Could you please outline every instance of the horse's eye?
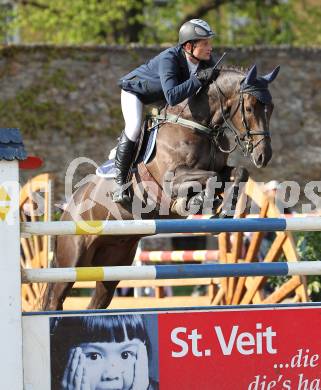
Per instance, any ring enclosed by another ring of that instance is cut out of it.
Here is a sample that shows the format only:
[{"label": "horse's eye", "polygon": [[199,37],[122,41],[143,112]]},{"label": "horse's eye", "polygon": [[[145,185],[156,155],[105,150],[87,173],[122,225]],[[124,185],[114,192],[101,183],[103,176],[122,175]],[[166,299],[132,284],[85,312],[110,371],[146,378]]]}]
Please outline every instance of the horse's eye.
[{"label": "horse's eye", "polygon": [[246,112],[251,113],[252,112],[252,108],[249,106],[247,107],[246,108]]}]

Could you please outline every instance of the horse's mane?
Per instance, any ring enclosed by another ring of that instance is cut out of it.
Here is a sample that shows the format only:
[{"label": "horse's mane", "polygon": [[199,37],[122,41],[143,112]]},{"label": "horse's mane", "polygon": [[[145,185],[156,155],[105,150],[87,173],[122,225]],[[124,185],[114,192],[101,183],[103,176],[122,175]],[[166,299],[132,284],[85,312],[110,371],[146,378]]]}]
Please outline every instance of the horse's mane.
[{"label": "horse's mane", "polygon": [[225,91],[232,87],[232,86],[235,81],[239,81],[244,78],[248,70],[240,66],[230,65],[226,65],[228,66],[223,66],[219,68],[220,74],[218,80],[218,82],[223,85],[220,85],[221,89],[223,86]]},{"label": "horse's mane", "polygon": [[241,66],[229,65],[227,66],[223,66],[219,68],[220,71],[227,72],[233,72],[241,74],[247,73],[249,69],[250,68],[245,68]]},{"label": "horse's mane", "polygon": [[[235,79],[239,80],[241,75],[241,77],[244,77],[247,72],[249,68],[245,68],[241,66],[229,65],[225,66],[218,67],[223,85],[227,88],[231,87],[232,85],[233,79]],[[174,112],[178,109],[176,108],[181,106],[185,107],[186,103],[186,100],[185,100],[173,108],[169,107],[170,112]],[[230,76],[232,76],[231,78],[228,73],[232,73]],[[233,77],[234,74],[235,77]],[[212,90],[214,90],[213,87]]]}]

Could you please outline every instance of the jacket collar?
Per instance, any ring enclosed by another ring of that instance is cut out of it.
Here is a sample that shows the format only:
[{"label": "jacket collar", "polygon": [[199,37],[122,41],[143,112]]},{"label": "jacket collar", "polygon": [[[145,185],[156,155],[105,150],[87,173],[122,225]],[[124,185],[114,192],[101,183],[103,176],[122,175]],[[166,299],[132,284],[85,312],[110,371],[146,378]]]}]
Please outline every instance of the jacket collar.
[{"label": "jacket collar", "polygon": [[[188,67],[186,55],[184,51],[180,45],[178,45],[177,48],[179,54],[178,59],[179,57],[179,66],[181,70],[186,78],[189,78],[189,69]],[[200,61],[199,64],[198,69],[203,69],[214,65],[215,62],[213,58],[209,59],[211,60],[205,61]]]},{"label": "jacket collar", "polygon": [[178,57],[179,61],[179,65],[180,69],[183,74],[185,78],[189,78],[189,70],[187,62],[187,59],[184,51],[180,45],[179,45],[178,49],[179,55]]}]

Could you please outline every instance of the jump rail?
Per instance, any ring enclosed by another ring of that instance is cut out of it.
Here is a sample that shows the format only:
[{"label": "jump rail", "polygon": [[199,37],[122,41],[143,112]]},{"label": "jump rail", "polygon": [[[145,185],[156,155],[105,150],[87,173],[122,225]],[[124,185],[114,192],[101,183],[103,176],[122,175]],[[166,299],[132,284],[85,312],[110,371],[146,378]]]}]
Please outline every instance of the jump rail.
[{"label": "jump rail", "polygon": [[260,218],[246,219],[242,218],[236,219],[218,219],[196,220],[137,220],[115,221],[82,221],[78,222],[68,221],[40,222],[25,222],[21,223],[21,232],[25,234],[40,235],[82,235],[86,234],[101,235],[151,235],[161,233],[182,233],[205,232],[215,233],[220,232],[253,232],[276,231],[321,231],[321,217],[292,218]]},{"label": "jump rail", "polygon": [[142,251],[136,255],[136,260],[143,262],[157,262],[174,261],[178,262],[197,261],[214,261],[218,259],[219,255],[219,250],[182,250],[180,251]]},{"label": "jump rail", "polygon": [[160,233],[231,232],[311,230],[321,230],[321,218],[315,217],[282,219],[278,218],[271,219],[197,220],[111,221],[53,222],[19,223],[19,160],[23,160],[27,157],[20,134],[18,129],[1,128],[0,133],[0,267],[1,272],[0,295],[1,299],[0,312],[0,343],[2,350],[0,389],[13,389],[18,390],[29,387],[24,381],[23,372],[23,345],[20,279],[24,283],[58,281],[73,281],[137,279],[153,279],[240,276],[250,275],[256,276],[305,274],[303,275],[321,274],[321,262],[229,264],[220,265],[216,264],[197,265],[126,267],[55,269],[30,269],[20,270],[20,233],[38,235],[94,234],[123,235],[151,235]]},{"label": "jump rail", "polygon": [[189,278],[241,277],[242,276],[266,276],[321,275],[321,261],[305,261],[297,263],[298,262],[258,263],[231,264],[173,265],[139,266],[93,267],[63,268],[35,269],[26,269],[22,270],[22,283],[51,282],[101,281],[138,280],[172,279]]}]

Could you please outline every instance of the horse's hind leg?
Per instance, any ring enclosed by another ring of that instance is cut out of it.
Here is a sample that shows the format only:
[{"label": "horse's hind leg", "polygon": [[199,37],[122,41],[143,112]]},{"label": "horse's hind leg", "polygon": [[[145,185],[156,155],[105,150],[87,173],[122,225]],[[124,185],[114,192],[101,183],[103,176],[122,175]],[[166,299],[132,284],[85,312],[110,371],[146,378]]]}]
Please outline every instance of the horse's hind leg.
[{"label": "horse's hind leg", "polygon": [[[137,237],[124,239],[119,237],[117,238],[110,239],[110,243],[104,242],[96,252],[93,259],[93,265],[98,266],[122,266],[131,265],[134,259],[139,239]],[[92,297],[87,309],[103,309],[108,307],[114,295],[114,293],[119,281],[96,282],[96,289],[95,289]]]}]

